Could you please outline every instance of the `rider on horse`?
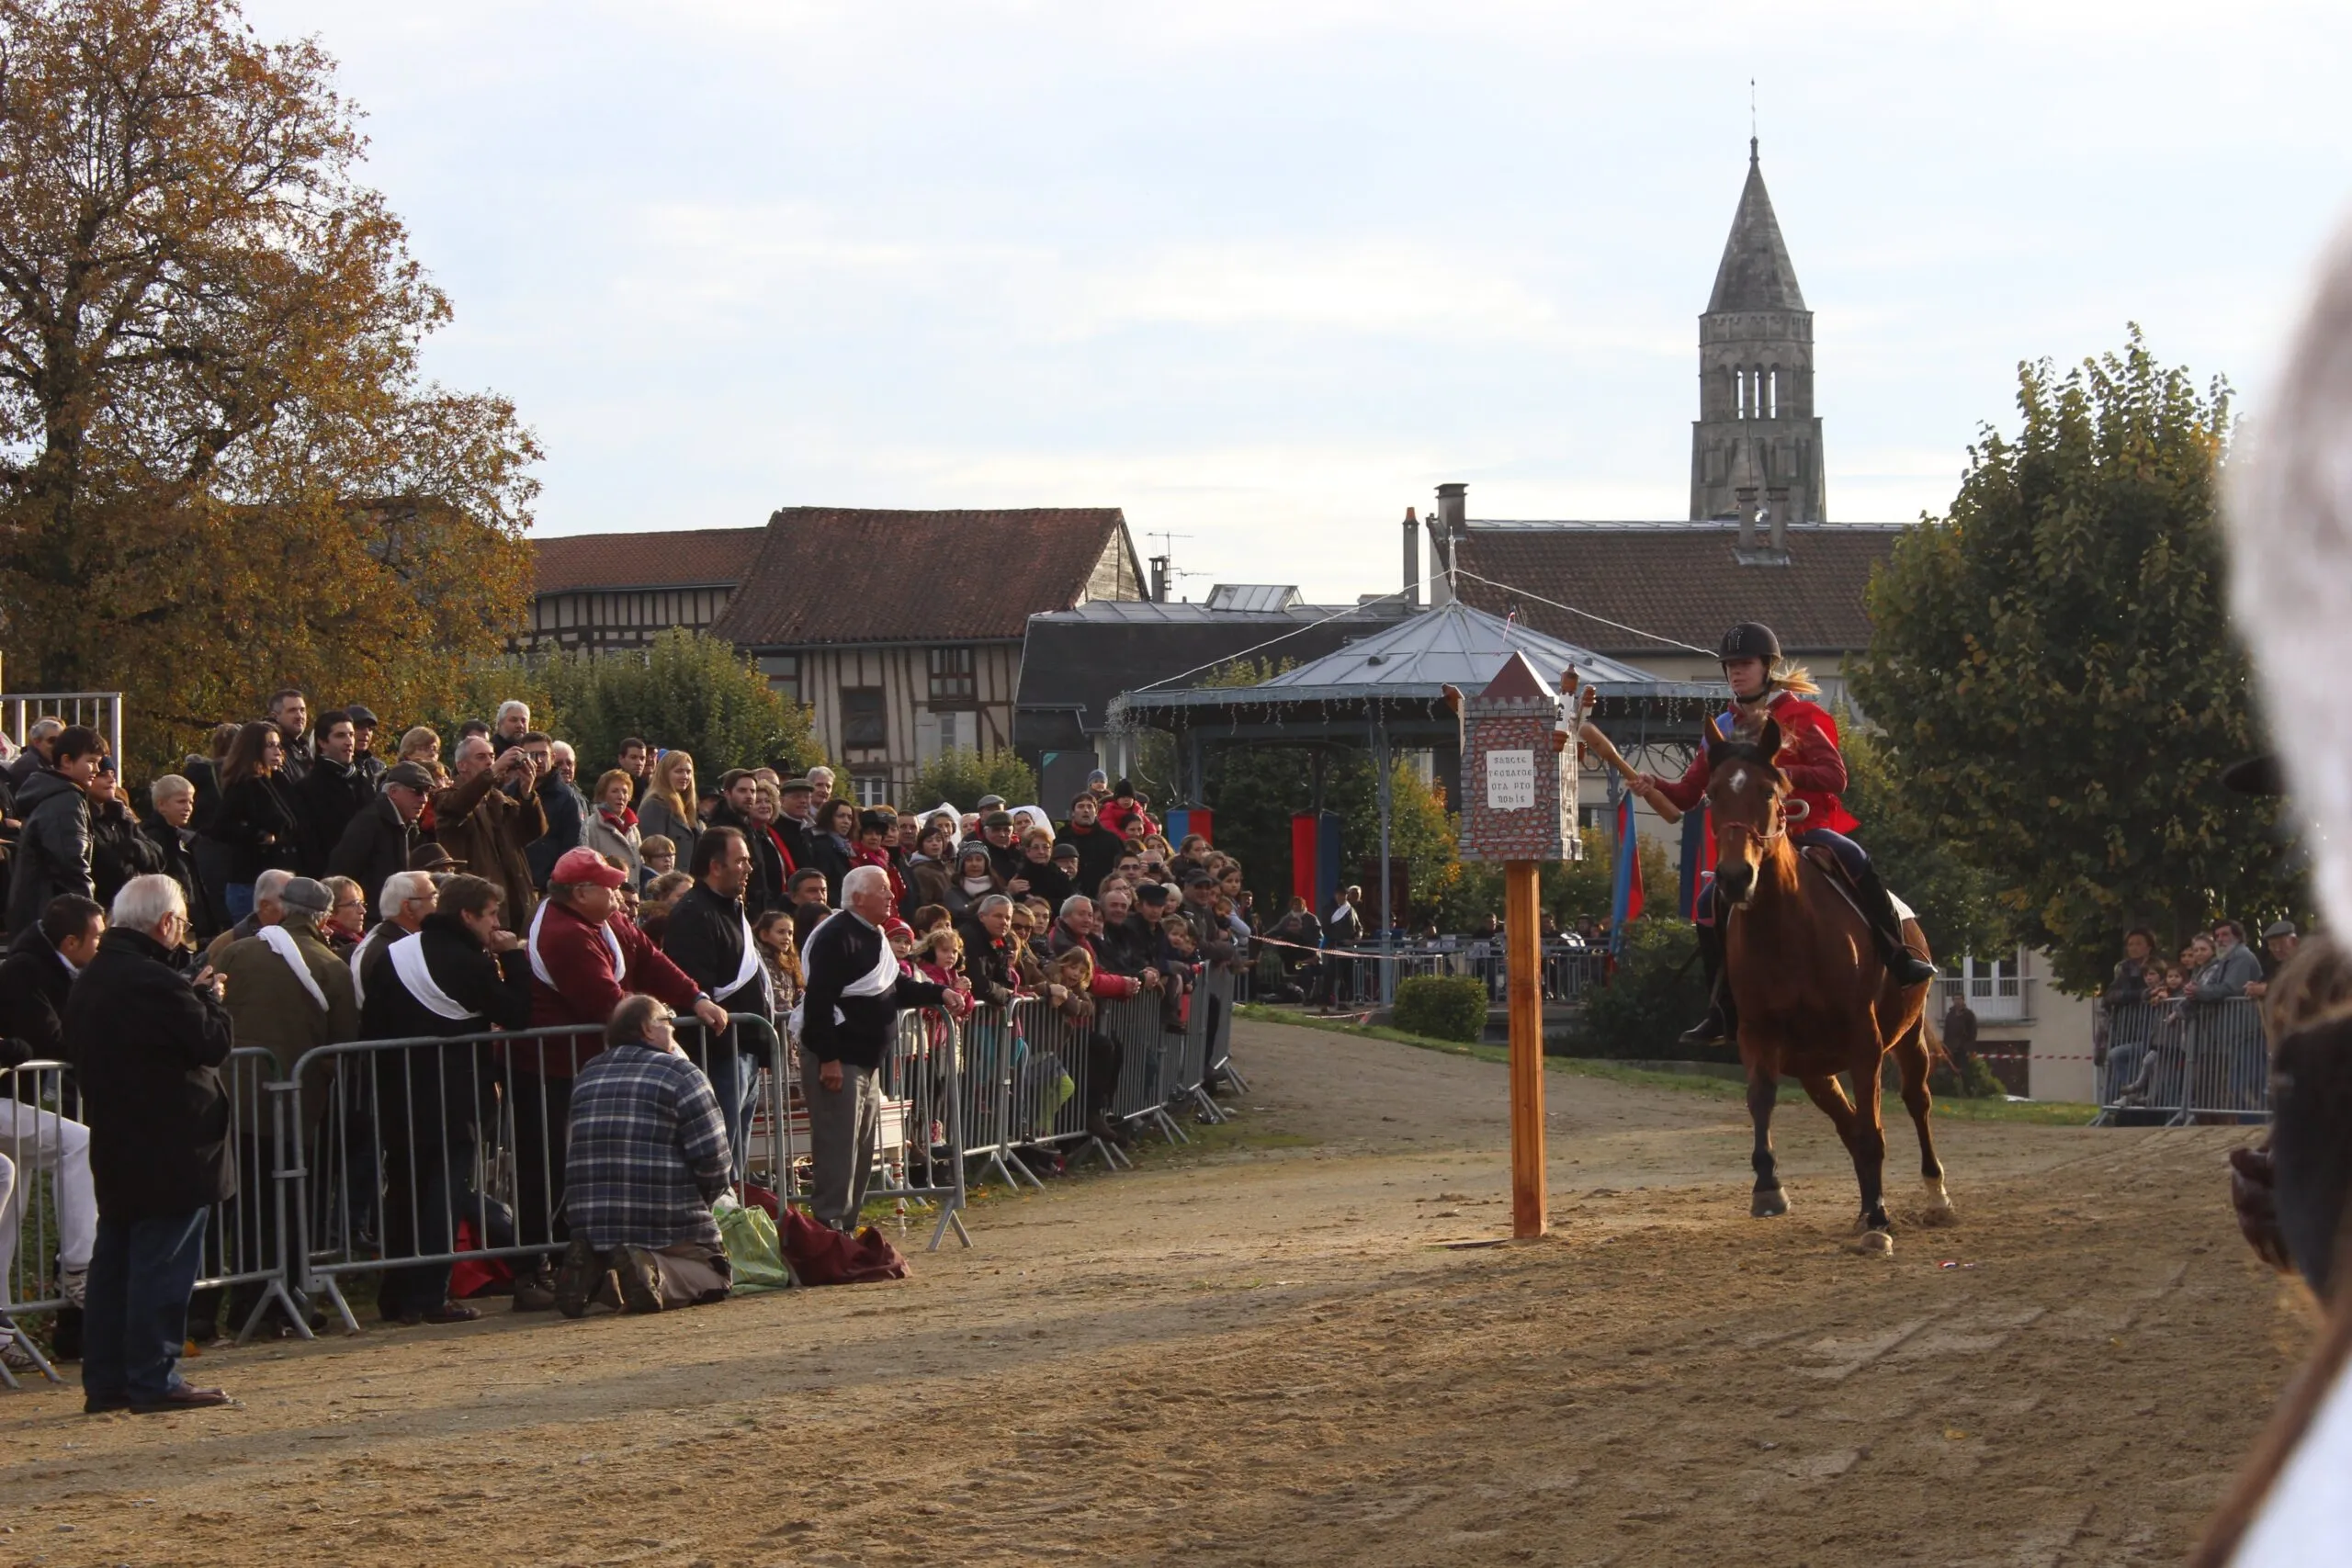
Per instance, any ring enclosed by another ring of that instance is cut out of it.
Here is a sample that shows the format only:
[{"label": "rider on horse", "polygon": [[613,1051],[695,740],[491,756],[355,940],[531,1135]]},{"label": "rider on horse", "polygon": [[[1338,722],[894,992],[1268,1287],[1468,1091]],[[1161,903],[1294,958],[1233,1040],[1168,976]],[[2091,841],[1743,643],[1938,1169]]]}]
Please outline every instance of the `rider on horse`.
[{"label": "rider on horse", "polygon": [[[1791,837],[1799,847],[1821,846],[1834,853],[1851,880],[1882,962],[1903,987],[1921,984],[1934,977],[1937,969],[1905,944],[1895,907],[1862,849],[1848,834],[1860,825],[1838,800],[1848,778],[1834,717],[1821,705],[1803,698],[1819,690],[1805,671],[1783,661],[1775,634],[1766,626],[1746,622],[1726,632],[1717,654],[1735,699],[1733,708],[1713,721],[1715,734],[1726,741],[1760,729],[1767,716],[1777,722],[1783,739],[1777,765],[1789,781],[1791,797],[1804,803],[1804,816],[1792,818]],[[1686,1045],[1718,1045],[1734,1037],[1737,1025],[1728,987],[1721,983],[1724,946],[1719,901],[1711,920],[1698,926],[1700,950],[1712,998],[1708,1017],[1681,1037]],[[1679,780],[1668,781],[1645,773],[1643,780],[1687,812],[1697,807],[1705,795],[1711,766],[1703,747]]]}]

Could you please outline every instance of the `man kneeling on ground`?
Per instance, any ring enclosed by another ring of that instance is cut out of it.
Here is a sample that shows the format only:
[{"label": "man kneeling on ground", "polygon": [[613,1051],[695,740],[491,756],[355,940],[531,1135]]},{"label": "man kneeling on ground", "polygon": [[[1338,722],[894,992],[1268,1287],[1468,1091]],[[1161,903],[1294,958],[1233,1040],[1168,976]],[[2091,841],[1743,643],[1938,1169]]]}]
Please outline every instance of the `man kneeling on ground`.
[{"label": "man kneeling on ground", "polygon": [[732,1159],[718,1100],[707,1077],[678,1049],[669,1008],[654,997],[634,994],[618,1002],[605,1030],[605,1049],[582,1067],[571,1100],[566,1205],[571,1237],[555,1282],[556,1305],[569,1317],[581,1317],[591,1302],[648,1313],[723,1300],[732,1278],[710,1206],[728,1187]]}]

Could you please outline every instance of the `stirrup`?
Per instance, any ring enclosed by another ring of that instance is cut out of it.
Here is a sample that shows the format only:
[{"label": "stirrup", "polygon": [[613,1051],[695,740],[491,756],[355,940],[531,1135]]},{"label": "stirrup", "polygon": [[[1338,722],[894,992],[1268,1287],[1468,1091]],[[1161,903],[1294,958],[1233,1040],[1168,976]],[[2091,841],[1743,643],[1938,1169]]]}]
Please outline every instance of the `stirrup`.
[{"label": "stirrup", "polygon": [[1729,1029],[1720,1005],[1711,1005],[1706,1016],[1697,1024],[1683,1032],[1679,1038],[1679,1043],[1688,1047],[1711,1047],[1723,1045],[1728,1042]]}]

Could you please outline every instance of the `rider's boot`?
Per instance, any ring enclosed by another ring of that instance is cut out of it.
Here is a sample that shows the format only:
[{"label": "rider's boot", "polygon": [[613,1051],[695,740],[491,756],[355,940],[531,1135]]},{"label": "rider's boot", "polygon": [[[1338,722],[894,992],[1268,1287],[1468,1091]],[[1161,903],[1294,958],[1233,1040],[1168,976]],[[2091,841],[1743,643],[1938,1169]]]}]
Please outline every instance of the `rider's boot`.
[{"label": "rider's boot", "polygon": [[1871,927],[1881,961],[1903,987],[1923,985],[1937,976],[1936,966],[1909,948],[1903,940],[1900,919],[1893,905],[1892,898],[1874,868],[1866,868],[1854,880],[1858,897]]},{"label": "rider's boot", "polygon": [[1724,947],[1720,923],[1696,926],[1699,952],[1711,998],[1708,1013],[1700,1022],[1679,1035],[1679,1043],[1690,1048],[1720,1047],[1736,1036],[1736,1014],[1728,986],[1723,981]]}]

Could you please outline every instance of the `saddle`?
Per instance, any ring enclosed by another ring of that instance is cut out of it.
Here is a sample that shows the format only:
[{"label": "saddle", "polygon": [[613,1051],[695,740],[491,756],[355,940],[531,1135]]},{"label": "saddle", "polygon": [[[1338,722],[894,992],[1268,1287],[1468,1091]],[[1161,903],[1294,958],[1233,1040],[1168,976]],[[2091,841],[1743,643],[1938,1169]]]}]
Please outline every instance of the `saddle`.
[{"label": "saddle", "polygon": [[[1860,902],[1857,886],[1838,856],[1828,849],[1818,845],[1807,845],[1799,850],[1800,858],[1826,875],[1834,888],[1869,922],[1870,915]],[[1899,922],[1908,922],[1917,919],[1916,912],[1898,896],[1888,888],[1888,897]]]}]

